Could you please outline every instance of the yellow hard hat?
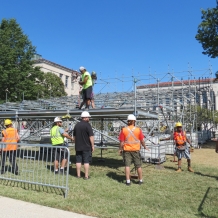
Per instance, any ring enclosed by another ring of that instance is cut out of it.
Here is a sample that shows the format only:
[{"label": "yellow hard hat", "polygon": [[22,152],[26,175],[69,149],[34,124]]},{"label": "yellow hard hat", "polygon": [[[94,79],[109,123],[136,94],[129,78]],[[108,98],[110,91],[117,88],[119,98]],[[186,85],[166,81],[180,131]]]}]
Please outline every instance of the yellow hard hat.
[{"label": "yellow hard hat", "polygon": [[5,127],[6,126],[12,124],[12,121],[10,119],[6,119],[4,122]]},{"label": "yellow hard hat", "polygon": [[181,122],[177,122],[175,126],[176,127],[182,127],[182,123]]}]

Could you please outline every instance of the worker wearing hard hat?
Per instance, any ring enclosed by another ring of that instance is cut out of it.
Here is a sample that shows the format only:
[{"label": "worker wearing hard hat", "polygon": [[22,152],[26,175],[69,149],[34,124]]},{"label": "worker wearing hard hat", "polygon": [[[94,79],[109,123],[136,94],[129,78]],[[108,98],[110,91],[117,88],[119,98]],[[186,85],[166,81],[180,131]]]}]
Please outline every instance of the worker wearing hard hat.
[{"label": "worker wearing hard hat", "polygon": [[[67,149],[61,148],[55,148],[55,146],[64,146],[64,137],[73,140],[73,136],[72,138],[62,127],[62,121],[60,117],[55,117],[53,126],[50,131],[52,145],[53,145],[52,151],[52,155],[54,160],[54,170],[55,174],[64,174],[64,168],[67,162],[68,156],[68,154]],[[61,162],[61,166],[59,170],[59,167],[59,159]]]},{"label": "worker wearing hard hat", "polygon": [[94,110],[95,106],[94,99],[94,94],[93,90],[95,83],[95,82],[97,79],[97,75],[95,71],[92,71],[91,75],[92,81],[92,90],[91,101],[91,105]]},{"label": "worker wearing hard hat", "polygon": [[174,139],[176,146],[176,155],[178,159],[178,169],[175,171],[180,172],[182,171],[181,168],[182,159],[183,157],[187,159],[188,167],[188,171],[190,172],[194,172],[192,168],[191,167],[191,160],[189,147],[186,144],[186,142],[188,142],[192,148],[191,142],[190,141],[186,136],[186,132],[182,130],[182,123],[178,122],[177,122],[175,126],[176,127],[176,131],[174,133]]},{"label": "worker wearing hard hat", "polygon": [[81,167],[82,163],[84,163],[84,167],[85,175],[84,179],[86,180],[90,179],[89,174],[89,164],[91,163],[92,159],[92,152],[94,152],[94,134],[91,126],[89,123],[90,115],[88,111],[83,111],[81,114],[81,118],[82,118],[81,122],[80,122],[75,125],[73,134],[75,142],[76,158],[76,162],[77,178],[81,178]]},{"label": "worker wearing hard hat", "polygon": [[140,151],[140,147],[141,143],[142,145],[145,149],[147,149],[144,141],[144,137],[142,133],[142,131],[139,127],[135,127],[136,118],[133,114],[129,114],[127,118],[127,124],[128,126],[123,128],[120,133],[119,139],[120,141],[120,148],[119,152],[122,153],[123,151],[123,156],[125,165],[126,183],[126,185],[130,185],[130,166],[133,161],[138,173],[139,183],[137,184],[141,185],[143,183],[142,176],[141,160]]},{"label": "worker wearing hard hat", "polygon": [[20,138],[16,129],[12,127],[12,122],[10,119],[6,119],[4,122],[6,129],[2,131],[2,142],[7,143],[13,143],[11,144],[6,144],[5,148],[2,148],[1,169],[1,174],[4,174],[5,172],[5,162],[8,156],[9,158],[9,160],[12,166],[12,173],[16,175],[18,175],[18,166],[16,162],[17,143],[20,139]]},{"label": "worker wearing hard hat", "polygon": [[85,67],[82,67],[82,65],[79,69],[82,75],[82,81],[79,81],[79,84],[83,86],[82,91],[83,101],[80,106],[79,108],[80,110],[85,103],[86,105],[86,109],[89,109],[90,104],[92,96],[92,79],[90,73],[87,71],[86,71]]}]

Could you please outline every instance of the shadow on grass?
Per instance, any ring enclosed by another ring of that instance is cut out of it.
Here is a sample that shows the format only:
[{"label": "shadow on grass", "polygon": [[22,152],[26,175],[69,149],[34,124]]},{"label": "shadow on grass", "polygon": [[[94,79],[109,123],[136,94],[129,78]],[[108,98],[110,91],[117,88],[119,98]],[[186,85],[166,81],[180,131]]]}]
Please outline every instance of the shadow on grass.
[{"label": "shadow on grass", "polygon": [[23,190],[30,191],[42,192],[51,193],[55,193],[56,195],[65,196],[65,194],[64,190],[57,188],[50,187],[46,186],[33,184],[20,182],[13,181],[7,180],[2,180],[1,178],[0,183],[2,185],[12,187],[22,188]]},{"label": "shadow on grass", "polygon": [[106,166],[110,168],[113,168],[120,167],[124,166],[124,164],[122,160],[111,158],[107,158],[109,157],[104,158],[92,157],[92,161],[91,165],[96,166]]},{"label": "shadow on grass", "polygon": [[168,166],[164,166],[165,169],[167,169],[175,171],[178,167],[177,166],[173,167]]},{"label": "shadow on grass", "polygon": [[218,181],[218,176],[213,176],[205,174],[203,174],[199,172],[195,172],[195,174],[202,176],[213,178],[217,179]]},{"label": "shadow on grass", "polygon": [[114,172],[110,172],[106,174],[108,177],[121,183],[123,183],[125,179],[125,175],[120,175]]},{"label": "shadow on grass", "polygon": [[[206,200],[210,200],[210,205],[212,202],[210,198],[210,193],[213,193],[218,191],[218,188],[213,188],[209,187],[206,192],[198,208],[199,215],[198,213],[197,215],[198,217],[213,218],[217,218],[216,214],[214,217],[214,215],[210,216],[212,215],[208,215],[203,212],[204,208],[204,203],[205,205]],[[215,204],[214,206],[216,207]]]}]

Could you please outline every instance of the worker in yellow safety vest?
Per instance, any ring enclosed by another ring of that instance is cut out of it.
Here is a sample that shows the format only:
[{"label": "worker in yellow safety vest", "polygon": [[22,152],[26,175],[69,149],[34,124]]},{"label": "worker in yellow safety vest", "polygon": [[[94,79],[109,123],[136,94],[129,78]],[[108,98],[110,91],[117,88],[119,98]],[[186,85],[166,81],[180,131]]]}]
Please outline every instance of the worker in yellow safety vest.
[{"label": "worker in yellow safety vest", "polygon": [[[64,174],[64,168],[67,162],[68,157],[68,153],[66,148],[55,148],[58,146],[64,146],[64,137],[65,137],[72,140],[72,141],[74,140],[67,132],[67,131],[62,128],[62,122],[61,118],[57,117],[55,117],[53,126],[51,130],[50,129],[51,141],[53,146],[52,151],[52,156],[54,160],[54,170],[55,174]],[[61,166],[60,171],[58,167],[60,161],[61,162]]]}]

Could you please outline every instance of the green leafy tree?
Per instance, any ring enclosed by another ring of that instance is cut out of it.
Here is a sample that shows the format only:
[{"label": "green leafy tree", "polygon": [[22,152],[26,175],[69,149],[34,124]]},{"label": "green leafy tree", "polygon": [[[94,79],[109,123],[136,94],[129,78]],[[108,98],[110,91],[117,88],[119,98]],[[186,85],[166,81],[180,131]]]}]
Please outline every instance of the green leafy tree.
[{"label": "green leafy tree", "polygon": [[43,77],[42,88],[40,92],[40,96],[44,98],[55,97],[67,96],[66,95],[68,94],[65,91],[63,82],[62,81],[58,76],[50,72],[46,73],[45,73]]},{"label": "green leafy tree", "polygon": [[[194,125],[194,129],[201,129],[206,130],[210,127],[216,127],[218,123],[218,111],[214,111],[203,107],[201,107],[198,105],[193,105],[185,110],[184,113],[185,122],[186,122],[188,130],[192,127],[193,121],[193,119],[195,119]],[[193,118],[193,114],[194,116],[195,118]],[[191,119],[189,118],[191,117]],[[191,116],[190,115],[191,113]]]},{"label": "green leafy tree", "polygon": [[204,50],[202,53],[209,56],[213,58],[216,58],[218,55],[218,8],[210,8],[212,9],[202,10],[202,21],[198,27],[198,31],[196,36],[195,37],[202,45],[202,46]]},{"label": "green leafy tree", "polygon": [[14,18],[9,20],[3,19],[0,25],[0,84],[1,90],[0,95],[0,99],[4,101],[7,91],[8,100],[13,101],[21,100],[23,92],[25,95],[25,99],[36,99],[40,90],[41,90],[41,82],[43,79],[43,74],[38,67],[34,68],[32,58],[36,52],[34,47],[29,40],[27,36],[23,32],[19,25]]}]

